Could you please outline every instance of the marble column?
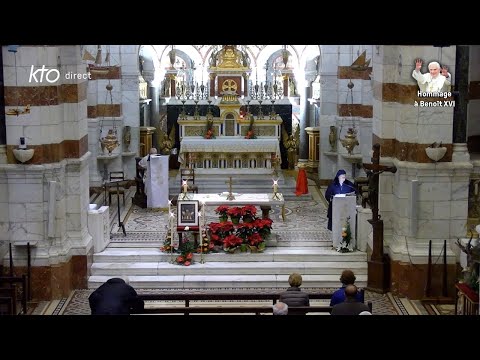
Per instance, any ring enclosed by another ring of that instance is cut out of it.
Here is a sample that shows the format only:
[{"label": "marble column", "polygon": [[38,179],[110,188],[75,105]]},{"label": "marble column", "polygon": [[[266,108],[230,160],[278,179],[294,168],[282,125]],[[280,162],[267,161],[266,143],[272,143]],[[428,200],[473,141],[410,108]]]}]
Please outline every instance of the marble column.
[{"label": "marble column", "polygon": [[455,97],[455,102],[453,128],[453,143],[466,143],[467,139],[467,111],[468,103],[469,81],[469,45],[458,45],[456,48],[455,75],[454,84],[451,88],[457,90],[459,95]]},{"label": "marble column", "polygon": [[302,88],[302,92],[300,98],[300,139],[299,158],[298,163],[308,163],[308,135],[304,129],[310,126],[310,114],[309,103],[308,99],[310,95],[310,83],[307,79],[304,84],[306,85]]},{"label": "marble column", "polygon": [[[7,115],[6,124],[7,155],[8,163],[0,166],[0,238],[12,242],[15,269],[18,274],[26,273],[26,243],[32,245],[32,299],[51,299],[69,295],[72,289],[86,287],[88,257],[92,248],[92,240],[87,227],[87,215],[89,199],[89,163],[87,113],[87,80],[69,79],[62,76],[52,84],[45,81],[29,82],[28,77],[18,76],[29,72],[30,65],[58,70],[60,74],[75,73],[84,74],[87,68],[82,64],[80,46],[19,46],[17,56],[24,60],[15,62],[14,55],[4,52],[4,73],[8,75],[5,90],[5,104],[8,108],[17,107],[24,109],[24,104],[30,104],[30,111],[19,115]],[[30,161],[20,164],[11,153],[17,148],[20,135],[27,139],[27,147],[35,151]],[[54,85],[59,94],[45,102],[45,96]]]},{"label": "marble column", "polygon": [[[160,119],[160,86],[155,84],[151,84],[153,85],[149,85],[149,95],[152,100],[150,103],[150,125],[148,126],[152,126],[158,128],[159,128],[160,124],[159,125]],[[156,143],[153,144],[158,147]]]},{"label": "marble column", "polygon": [[[4,76],[3,71],[0,71],[0,145],[5,145],[6,143],[6,133],[5,114],[5,110],[4,105],[5,107],[4,94],[4,86],[3,88],[4,80]],[[2,53],[0,50],[0,69],[3,69],[3,60]]]}]

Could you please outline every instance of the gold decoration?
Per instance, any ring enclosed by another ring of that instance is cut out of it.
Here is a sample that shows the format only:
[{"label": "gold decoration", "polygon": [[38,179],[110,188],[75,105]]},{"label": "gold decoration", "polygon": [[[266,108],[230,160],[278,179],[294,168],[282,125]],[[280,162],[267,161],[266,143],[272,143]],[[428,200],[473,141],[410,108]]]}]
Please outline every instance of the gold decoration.
[{"label": "gold decoration", "polygon": [[119,143],[117,139],[117,137],[114,133],[112,129],[109,129],[108,132],[107,136],[101,139],[100,141],[103,146],[108,150],[109,154],[119,145]]},{"label": "gold decoration", "polygon": [[230,79],[228,79],[224,81],[222,85],[222,91],[235,91],[236,93],[237,88],[237,84],[234,80]]},{"label": "gold decoration", "polygon": [[157,139],[157,143],[159,144],[161,154],[166,155],[170,154],[171,151],[175,143],[175,125],[173,125],[169,135],[165,132],[159,128],[157,130],[158,135]]},{"label": "gold decoration", "polygon": [[346,133],[345,139],[340,139],[342,145],[346,148],[349,155],[352,155],[352,152],[355,146],[359,145],[359,143],[356,137],[356,132],[352,129],[354,128],[348,128],[347,135]]},{"label": "gold decoration", "polygon": [[219,58],[218,68],[243,68],[243,64],[241,62],[241,58],[242,60],[241,54],[237,51],[233,45],[227,45],[220,51]]}]

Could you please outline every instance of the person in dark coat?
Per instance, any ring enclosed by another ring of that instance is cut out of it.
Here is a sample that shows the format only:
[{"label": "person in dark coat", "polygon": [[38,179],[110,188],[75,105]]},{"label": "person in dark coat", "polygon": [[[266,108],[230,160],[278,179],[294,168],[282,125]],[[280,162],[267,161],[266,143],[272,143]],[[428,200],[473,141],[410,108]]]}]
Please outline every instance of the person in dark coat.
[{"label": "person in dark coat", "polygon": [[344,302],[334,305],[332,309],[331,315],[358,315],[364,311],[370,311],[369,307],[366,304],[356,301],[357,287],[351,284],[345,287],[345,293],[346,299]]},{"label": "person in dark coat", "polygon": [[139,298],[137,293],[131,285],[127,284],[122,278],[111,278],[94,291],[89,297],[89,303],[92,315],[128,315],[132,313],[139,313],[143,311],[144,307],[144,301]]},{"label": "person in dark coat", "polygon": [[[345,288],[347,285],[354,284],[356,278],[352,270],[347,269],[342,272],[340,279],[341,284],[342,282],[342,287],[334,292],[331,298],[330,302],[330,306],[333,306],[337,304],[345,301]],[[359,302],[364,302],[363,292],[357,291],[356,300]]]},{"label": "person in dark coat", "polygon": [[[279,301],[287,304],[289,309],[288,314],[300,314],[299,312],[295,312],[294,307],[299,307],[310,306],[308,293],[303,292],[299,289],[302,283],[302,279],[301,275],[297,273],[294,273],[289,276],[289,283],[290,287],[284,292],[280,294]],[[304,312],[301,313],[304,314]]]},{"label": "person in dark coat", "polygon": [[327,213],[328,221],[328,225],[327,227],[331,232],[332,228],[332,209],[333,197],[337,194],[345,194],[354,192],[356,195],[357,191],[352,182],[346,179],[346,173],[344,169],[339,169],[332,183],[328,187],[325,193],[325,198],[328,202],[328,215]]}]

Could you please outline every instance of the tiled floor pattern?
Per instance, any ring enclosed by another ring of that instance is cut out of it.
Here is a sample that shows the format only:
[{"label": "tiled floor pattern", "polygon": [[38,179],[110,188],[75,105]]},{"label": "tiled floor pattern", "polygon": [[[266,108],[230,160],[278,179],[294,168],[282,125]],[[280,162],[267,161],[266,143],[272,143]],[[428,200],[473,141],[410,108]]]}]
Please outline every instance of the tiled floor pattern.
[{"label": "tiled floor pattern", "polygon": [[[34,314],[43,315],[89,315],[90,311],[88,303],[88,298],[93,290],[75,290],[69,298],[53,301],[47,306],[43,303],[43,308],[34,312]],[[406,315],[409,313],[402,313],[395,304],[395,297],[390,294],[384,294],[384,295],[366,291],[365,294],[367,302],[371,300],[373,307],[373,311],[375,315]],[[230,306],[247,306],[251,305],[260,306],[267,306],[271,305],[271,301],[192,301],[191,306],[199,305],[206,306],[216,306],[220,304],[228,304]],[[138,293],[153,292],[157,293],[162,292],[175,292],[179,293],[188,292],[207,292],[210,290],[200,289],[197,290],[193,289],[156,289],[152,290],[144,289],[139,289]],[[183,306],[183,301],[161,301],[156,302],[147,302],[146,307],[169,306]],[[328,300],[312,300],[311,305],[328,305]],[[330,292],[335,289],[304,289],[308,292],[313,291],[317,292],[321,291],[326,292]],[[239,291],[239,289],[213,289],[209,291],[218,291],[222,292],[231,291]],[[265,289],[264,292],[271,292],[271,289]],[[261,289],[256,289],[255,292],[261,292]],[[253,292],[249,288],[248,292]],[[279,292],[284,290],[278,289]]]}]

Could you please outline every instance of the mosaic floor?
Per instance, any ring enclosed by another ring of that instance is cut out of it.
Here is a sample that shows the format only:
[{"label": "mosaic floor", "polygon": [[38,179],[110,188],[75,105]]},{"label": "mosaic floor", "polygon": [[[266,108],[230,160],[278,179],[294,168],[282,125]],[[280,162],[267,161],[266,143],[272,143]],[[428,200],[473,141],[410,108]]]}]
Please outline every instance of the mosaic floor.
[{"label": "mosaic floor", "polygon": [[[423,303],[419,300],[410,300],[406,298],[401,298],[396,296],[391,293],[381,294],[365,291],[365,298],[366,302],[372,302],[373,311],[374,315],[454,315],[454,304],[429,304]],[[33,315],[90,315],[88,299],[93,290],[74,290],[69,297],[58,300],[39,302],[36,307],[29,313]],[[165,292],[169,293],[173,292],[181,294],[188,291],[188,293],[203,293],[211,291],[219,291],[223,292],[232,291],[241,292],[241,289],[188,289],[138,289],[138,293],[160,293]],[[154,308],[164,306],[184,306],[183,302],[177,301],[153,301],[147,303],[146,306]],[[267,306],[271,305],[270,301],[232,301],[227,305],[234,306],[250,305],[257,306]],[[222,303],[211,301],[191,301],[191,306],[200,305],[212,306]],[[331,292],[336,289],[330,288],[323,288],[321,289],[306,289],[303,291],[312,292]],[[311,305],[328,305],[328,300],[312,300]],[[256,289],[255,292],[271,292],[271,288],[263,289]],[[245,290],[251,293],[251,289]],[[225,300],[223,304],[228,303]]]}]

